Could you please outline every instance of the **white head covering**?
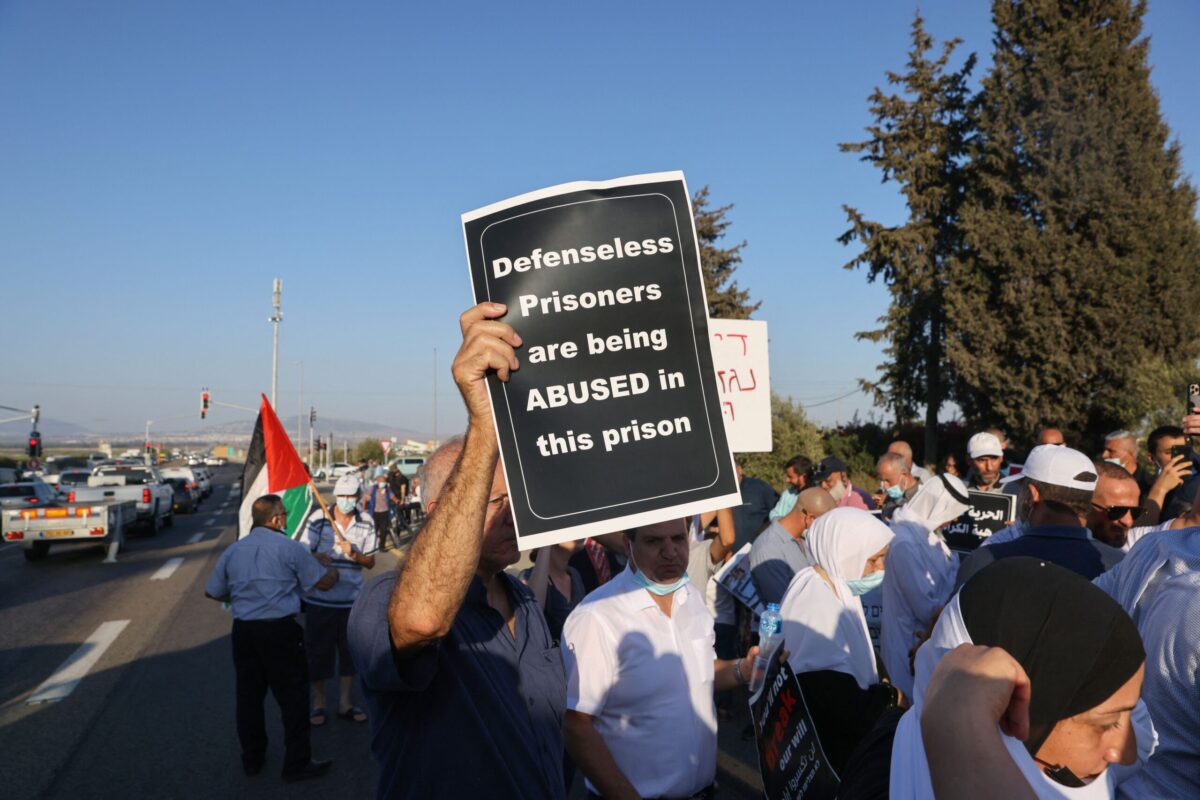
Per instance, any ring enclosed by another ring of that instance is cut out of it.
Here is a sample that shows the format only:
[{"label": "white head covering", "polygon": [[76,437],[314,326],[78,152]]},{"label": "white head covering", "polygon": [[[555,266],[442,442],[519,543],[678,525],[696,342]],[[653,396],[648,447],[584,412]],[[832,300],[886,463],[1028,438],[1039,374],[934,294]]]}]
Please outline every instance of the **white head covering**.
[{"label": "white head covering", "polygon": [[812,562],[824,570],[834,586],[833,591],[812,566],[800,570],[789,585],[781,604],[784,637],[792,669],[798,673],[826,670],[840,671],[852,675],[863,689],[879,680],[865,616],[860,599],[851,592],[846,582],[861,577],[869,558],[891,542],[894,534],[872,514],[855,508],[836,508],[818,518],[806,534],[806,545]]},{"label": "white head covering", "polygon": [[896,511],[892,527],[896,537],[889,550],[883,592],[880,654],[891,682],[907,696],[913,693],[913,677],[909,670],[909,652],[916,643],[916,630],[927,631],[936,609],[944,605],[952,593],[958,566],[958,556],[952,553],[936,530],[943,524],[960,516],[967,511],[967,490],[956,476],[939,475],[924,483],[911,500]]},{"label": "white head covering", "polygon": [[928,531],[933,531],[948,522],[958,518],[969,509],[969,495],[966,487],[957,476],[941,474],[922,484],[918,492],[893,515],[893,522],[915,522]]}]

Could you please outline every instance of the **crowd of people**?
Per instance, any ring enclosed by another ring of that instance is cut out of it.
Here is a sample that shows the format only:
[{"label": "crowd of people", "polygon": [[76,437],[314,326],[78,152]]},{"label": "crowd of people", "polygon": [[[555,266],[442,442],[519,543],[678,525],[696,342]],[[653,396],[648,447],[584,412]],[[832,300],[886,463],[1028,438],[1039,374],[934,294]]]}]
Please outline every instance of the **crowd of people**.
[{"label": "crowd of people", "polygon": [[[914,464],[910,445],[893,441],[877,460],[878,493],[856,484],[842,459],[795,456],[780,466],[788,485],[782,494],[738,469],[742,506],[541,549],[521,577],[508,571],[520,558],[488,399],[487,374],[506,380],[519,365],[520,338],[497,303],[482,303],[461,315],[463,342],[452,368],[468,412],[467,431],[439,447],[421,471],[427,520],[407,551],[401,568],[361,584],[386,476],[367,492],[339,481],[333,521],[315,520],[300,541],[284,543],[277,497],[257,501],[254,532],[225,552],[206,591],[218,600],[232,595],[240,734],[246,767],[261,766],[262,696],[277,678],[258,663],[301,641],[308,645],[309,678],[332,677],[334,656],[361,679],[379,772],[378,797],[564,798],[579,773],[590,798],[707,798],[717,796],[717,732],[731,695],[747,684],[757,656],[752,613],[714,580],[720,565],[748,544],[751,577],[763,602],[780,604],[784,642],[778,653],[796,675],[842,798],[1200,797],[1200,492],[1195,460],[1181,446],[1200,431],[1200,414],[1150,434],[1147,450],[1153,473],[1138,464],[1136,437],[1117,431],[1090,457],[1047,426],[1025,458],[1016,459],[999,430],[972,435],[963,458],[947,457],[932,471]],[[950,548],[943,531],[972,507],[971,490],[1015,495],[1015,518],[969,553]],[[284,777],[320,774],[298,730],[324,716],[324,696],[314,688],[314,707],[291,712]],[[243,587],[248,563],[269,556],[292,573],[268,603]],[[292,620],[301,594],[320,610],[305,633]],[[338,712],[359,717],[344,692]]]}]

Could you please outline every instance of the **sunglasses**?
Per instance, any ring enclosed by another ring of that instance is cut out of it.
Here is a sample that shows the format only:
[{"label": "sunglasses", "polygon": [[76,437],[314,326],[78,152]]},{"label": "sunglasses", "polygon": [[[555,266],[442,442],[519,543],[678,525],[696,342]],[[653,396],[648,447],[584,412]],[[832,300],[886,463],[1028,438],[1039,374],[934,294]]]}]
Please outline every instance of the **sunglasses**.
[{"label": "sunglasses", "polygon": [[1110,521],[1116,521],[1122,519],[1127,512],[1136,520],[1144,511],[1144,506],[1102,506],[1096,503],[1092,503],[1093,508],[1104,512]]}]

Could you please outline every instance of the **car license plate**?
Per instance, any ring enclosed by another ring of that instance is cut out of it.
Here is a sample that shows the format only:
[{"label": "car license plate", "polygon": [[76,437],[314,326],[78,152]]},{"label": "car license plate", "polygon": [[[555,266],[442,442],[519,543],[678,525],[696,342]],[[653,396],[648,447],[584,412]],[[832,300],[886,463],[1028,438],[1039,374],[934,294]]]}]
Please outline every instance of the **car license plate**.
[{"label": "car license plate", "polygon": [[69,537],[73,535],[74,531],[65,529],[53,530],[45,531],[43,536],[47,538]]}]

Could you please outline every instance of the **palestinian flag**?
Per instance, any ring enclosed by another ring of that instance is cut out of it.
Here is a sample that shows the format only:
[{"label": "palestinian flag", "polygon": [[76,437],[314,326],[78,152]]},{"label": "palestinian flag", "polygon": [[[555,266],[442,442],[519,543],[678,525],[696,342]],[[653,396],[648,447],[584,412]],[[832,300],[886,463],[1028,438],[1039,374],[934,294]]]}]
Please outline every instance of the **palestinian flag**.
[{"label": "palestinian flag", "polygon": [[242,501],[239,513],[239,538],[246,536],[251,528],[251,507],[254,501],[267,494],[277,494],[282,498],[288,512],[287,533],[293,539],[299,534],[313,509],[314,501],[310,489],[308,472],[266,397],[263,395],[259,414],[256,421],[253,436],[247,454],[242,477]]}]

